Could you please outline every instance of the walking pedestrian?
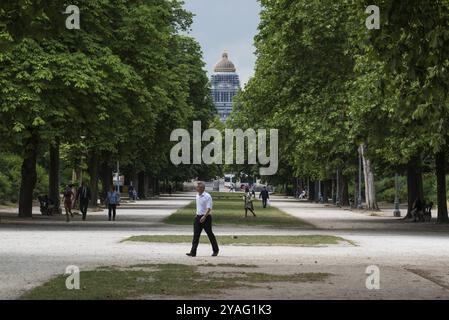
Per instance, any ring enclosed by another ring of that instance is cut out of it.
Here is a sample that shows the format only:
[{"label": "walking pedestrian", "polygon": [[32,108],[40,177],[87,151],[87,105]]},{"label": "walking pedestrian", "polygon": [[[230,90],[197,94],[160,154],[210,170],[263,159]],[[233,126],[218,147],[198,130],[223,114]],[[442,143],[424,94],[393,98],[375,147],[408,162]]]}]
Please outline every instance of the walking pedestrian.
[{"label": "walking pedestrian", "polygon": [[256,216],[253,204],[253,197],[248,187],[246,187],[244,197],[243,195],[244,200],[245,216],[246,219],[248,211],[250,211],[253,215],[255,218]]},{"label": "walking pedestrian", "polygon": [[75,201],[76,203],[79,199],[79,208],[82,214],[82,220],[85,221],[87,217],[87,213],[88,207],[91,197],[91,193],[90,188],[86,186],[84,181],[83,181],[77,192],[76,198]]},{"label": "walking pedestrian", "polygon": [[195,257],[197,253],[197,248],[199,244],[201,234],[203,229],[205,230],[211,244],[213,252],[211,256],[218,256],[219,252],[219,248],[214,234],[212,230],[212,216],[211,214],[213,205],[211,195],[205,191],[205,184],[202,182],[198,182],[196,190],[197,190],[196,201],[196,216],[194,222],[194,232],[191,251],[186,255],[191,257]]},{"label": "walking pedestrian", "polygon": [[107,194],[106,201],[106,203],[108,207],[108,213],[109,221],[115,221],[116,217],[116,213],[117,207],[120,203],[120,196],[113,186],[112,185],[110,190]]},{"label": "walking pedestrian", "polygon": [[63,201],[66,214],[66,221],[69,222],[70,222],[70,218],[73,218],[73,214],[71,210],[72,210],[74,194],[70,185],[67,185],[63,193]]},{"label": "walking pedestrian", "polygon": [[265,207],[266,209],[268,201],[269,197],[269,193],[265,185],[259,195],[259,199],[262,199],[262,203],[264,209]]}]

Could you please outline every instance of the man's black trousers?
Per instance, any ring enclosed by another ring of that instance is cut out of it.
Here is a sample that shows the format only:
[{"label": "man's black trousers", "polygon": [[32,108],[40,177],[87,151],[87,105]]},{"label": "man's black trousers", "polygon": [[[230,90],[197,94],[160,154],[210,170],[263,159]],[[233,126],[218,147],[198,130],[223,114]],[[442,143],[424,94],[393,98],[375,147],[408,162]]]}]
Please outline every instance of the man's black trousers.
[{"label": "man's black trousers", "polygon": [[262,202],[263,208],[266,208],[267,206],[268,199],[266,198],[262,198]]},{"label": "man's black trousers", "polygon": [[89,199],[88,198],[84,199],[81,198],[80,201],[80,212],[81,210],[83,220],[87,219],[86,218],[89,203]]},{"label": "man's black trousers", "polygon": [[200,239],[201,234],[203,229],[205,230],[211,244],[214,253],[218,253],[219,249],[215,236],[212,231],[212,216],[209,215],[206,219],[204,223],[200,223],[201,217],[202,216],[196,216],[194,223],[194,235],[193,237],[191,253],[195,255],[196,255],[197,249]]}]

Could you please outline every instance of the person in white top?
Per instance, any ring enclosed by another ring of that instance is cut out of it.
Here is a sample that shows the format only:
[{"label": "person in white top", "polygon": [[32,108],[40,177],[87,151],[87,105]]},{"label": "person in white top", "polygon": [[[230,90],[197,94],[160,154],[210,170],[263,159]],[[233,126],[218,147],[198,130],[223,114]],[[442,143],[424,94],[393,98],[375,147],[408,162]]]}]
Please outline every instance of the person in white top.
[{"label": "person in white top", "polygon": [[197,252],[197,248],[199,244],[200,237],[203,229],[205,230],[207,234],[212,246],[213,252],[212,256],[217,256],[219,252],[219,248],[215,236],[212,231],[212,217],[211,213],[213,205],[212,198],[210,194],[205,191],[205,184],[202,182],[198,182],[197,186],[196,207],[196,216],[194,222],[194,232],[191,251],[186,255],[191,257],[195,257]]}]

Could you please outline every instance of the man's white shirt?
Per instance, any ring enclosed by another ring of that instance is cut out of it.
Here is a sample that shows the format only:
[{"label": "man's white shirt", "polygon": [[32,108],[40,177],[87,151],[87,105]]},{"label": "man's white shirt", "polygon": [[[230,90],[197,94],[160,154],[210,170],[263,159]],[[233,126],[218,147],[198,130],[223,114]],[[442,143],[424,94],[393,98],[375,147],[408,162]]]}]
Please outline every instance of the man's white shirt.
[{"label": "man's white shirt", "polygon": [[196,204],[197,210],[196,212],[198,216],[203,216],[207,213],[208,209],[212,209],[212,198],[210,194],[204,191],[201,195],[197,194],[196,197]]}]

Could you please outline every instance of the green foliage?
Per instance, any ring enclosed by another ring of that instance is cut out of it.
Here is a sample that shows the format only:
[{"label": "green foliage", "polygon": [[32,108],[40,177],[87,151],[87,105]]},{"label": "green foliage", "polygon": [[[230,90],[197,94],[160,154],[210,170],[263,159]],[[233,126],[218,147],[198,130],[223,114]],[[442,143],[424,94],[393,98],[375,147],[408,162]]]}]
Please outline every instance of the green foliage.
[{"label": "green foliage", "polygon": [[150,0],[128,1],[122,0],[74,1],[70,4],[79,6],[82,13],[82,26],[80,30],[67,30],[64,26],[63,4],[59,1],[34,1],[0,2],[0,135],[4,149],[16,152],[26,159],[32,158],[28,150],[37,150],[39,160],[50,145],[61,144],[64,166],[87,169],[87,163],[93,159],[109,167],[120,161],[122,169],[130,175],[142,170],[156,177],[170,171],[169,178],[193,177],[189,168],[172,168],[168,158],[170,147],[169,135],[173,129],[190,127],[192,120],[201,120],[206,126],[214,116],[214,108],[210,98],[208,81],[199,44],[190,37],[182,35],[192,24],[192,14],[184,10],[181,1]]},{"label": "green foliage", "polygon": [[282,1],[261,1],[263,8],[259,33],[255,39],[258,57],[255,76],[250,80],[246,88],[237,98],[237,106],[230,125],[249,127],[268,127],[280,129],[280,154],[282,154],[280,174],[284,180],[294,175],[302,177],[309,176],[326,179],[338,168],[346,169],[351,166],[356,147],[348,138],[350,126],[350,120],[348,116],[348,82],[352,79],[354,62],[352,58],[346,54],[349,36],[348,29],[349,18],[343,4],[333,1]]},{"label": "green foliage", "polygon": [[[18,201],[18,191],[20,188],[20,182],[22,159],[16,155],[8,153],[0,153],[0,201],[10,201],[14,203]],[[48,189],[48,175],[44,168],[38,165],[37,168],[37,184],[34,193],[36,197],[42,194],[46,194]]]},{"label": "green foliage", "polygon": [[[278,176],[267,179],[276,184],[283,184],[293,177],[309,177],[323,180],[333,178],[338,167],[346,177],[354,177],[357,169],[357,147],[362,143],[367,146],[367,153],[377,177],[391,177],[396,172],[405,173],[406,166],[421,166],[428,171],[434,171],[433,161],[436,152],[447,151],[449,95],[449,1],[430,1],[382,0],[377,2],[381,12],[381,30],[369,30],[365,27],[367,0],[326,1],[316,0],[261,0],[262,9],[259,33],[255,38],[257,58],[255,75],[237,98],[237,103],[229,125],[243,127],[272,127],[280,130],[280,147],[281,161]],[[379,183],[380,197],[391,201],[391,189]]]}]

